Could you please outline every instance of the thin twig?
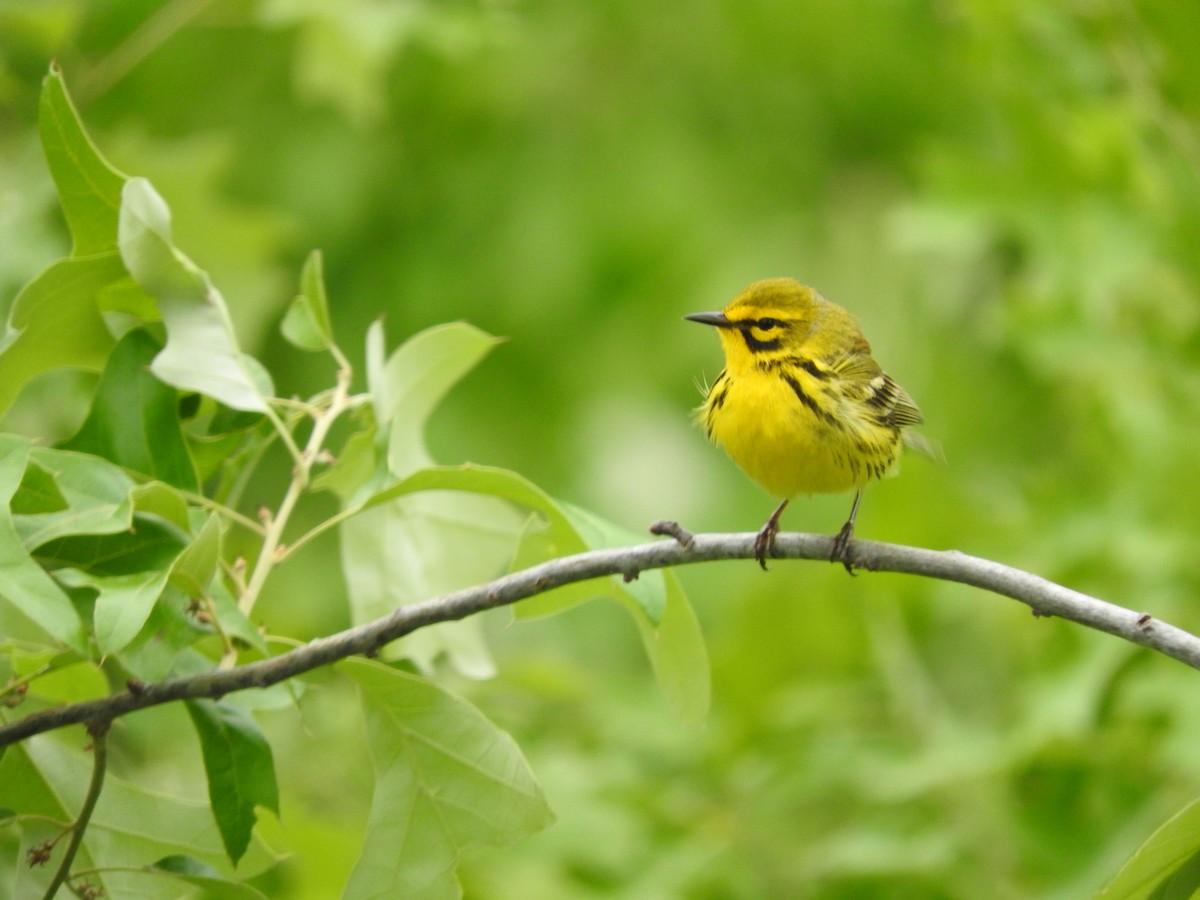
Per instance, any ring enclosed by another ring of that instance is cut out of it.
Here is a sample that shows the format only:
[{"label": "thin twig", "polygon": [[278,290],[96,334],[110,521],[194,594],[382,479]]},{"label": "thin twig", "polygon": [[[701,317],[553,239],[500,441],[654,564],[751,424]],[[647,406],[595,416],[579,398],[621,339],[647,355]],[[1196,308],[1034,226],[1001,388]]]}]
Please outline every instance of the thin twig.
[{"label": "thin twig", "polygon": [[[755,559],[755,533],[690,535],[679,527],[656,522],[656,531],[679,537],[634,547],[592,551],[553,560],[480,585],[398,609],[382,618],[309,643],[275,657],[232,668],[145,684],[137,683],[134,689],[103,698],[40,711],[0,727],[0,747],[64,726],[99,719],[110,719],[144,708],[183,699],[217,698],[237,691],[268,686],[353,655],[374,655],[386,644],[430,624],[464,618],[489,609],[505,606],[563,585],[610,575],[629,577],[645,570],[716,560]],[[1158,651],[1200,670],[1200,638],[1146,613],[1130,610],[1058,585],[1030,573],[955,551],[938,551],[855,539],[848,546],[850,563],[859,570],[906,573],[975,586],[1025,603],[1039,616],[1057,616]],[[779,534],[774,547],[775,558],[829,561],[833,540],[825,535]]]},{"label": "thin twig", "polygon": [[106,720],[92,722],[87,729],[92,739],[93,767],[91,780],[82,806],[78,816],[71,827],[71,838],[64,855],[44,895],[45,900],[49,900],[55,896],[62,885],[70,876],[71,867],[78,850],[81,845],[89,822],[100,795],[105,776],[107,759],[106,738],[111,722]]}]

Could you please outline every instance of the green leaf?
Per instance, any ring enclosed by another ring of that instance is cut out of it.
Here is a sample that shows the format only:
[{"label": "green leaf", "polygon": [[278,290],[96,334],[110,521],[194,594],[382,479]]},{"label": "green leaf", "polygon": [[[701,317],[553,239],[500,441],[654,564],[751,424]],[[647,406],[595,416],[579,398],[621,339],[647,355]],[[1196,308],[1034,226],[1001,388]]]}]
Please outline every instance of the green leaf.
[{"label": "green leaf", "polygon": [[[359,624],[376,619],[403,605],[408,605],[496,576],[508,563],[521,518],[512,508],[491,497],[445,492],[398,498],[352,517],[341,525],[341,547],[343,570],[348,588],[353,622]],[[419,630],[383,650],[386,658],[407,657],[423,671],[431,672],[436,658],[444,652],[457,670],[470,677],[483,678],[494,675],[494,667],[475,617]]]},{"label": "green leaf", "polygon": [[67,367],[96,371],[101,370],[115,342],[101,316],[98,305],[101,294],[115,282],[128,277],[120,258],[114,251],[94,256],[58,260],[23,288],[13,302],[5,333],[0,340],[0,415],[8,409],[26,384],[38,375],[56,368]]},{"label": "green leaf", "polygon": [[[336,456],[336,462],[312,481],[313,490],[328,490],[334,492],[346,505],[352,505],[352,499],[361,488],[368,483],[377,472],[376,438],[377,432],[374,423],[370,422],[348,436]],[[363,408],[359,414],[364,418],[370,418],[372,414]]]},{"label": "green leaf", "polygon": [[[646,571],[630,584],[609,576],[559,588],[522,602],[515,608],[518,616],[543,615],[560,611],[585,600],[601,597],[613,598],[634,615],[664,694],[675,711],[685,720],[697,720],[708,710],[711,682],[705,642],[693,612],[674,573],[667,570]],[[526,567],[546,560],[598,548],[635,545],[639,536],[571,505],[555,500],[522,476],[500,469],[467,464],[455,467],[429,467],[371,496],[362,506],[366,510],[415,492],[449,490],[488,494],[534,510],[545,519],[545,524],[526,524],[514,560],[514,567]],[[371,541],[372,536],[354,531],[360,540]],[[386,554],[383,543],[375,552]],[[405,565],[419,565],[414,560],[405,560]],[[343,529],[357,520],[357,516],[343,525]],[[375,589],[386,590],[387,586],[380,583]]]},{"label": "green leaf", "polygon": [[368,364],[368,381],[378,424],[388,435],[387,469],[395,476],[401,477],[432,462],[424,443],[424,432],[429,416],[450,389],[468,372],[501,340],[465,323],[451,323],[430,328],[411,337],[394,352],[382,366],[377,362],[383,339],[381,323],[375,322],[368,333],[368,354],[375,356],[375,361]]},{"label": "green leaf", "polygon": [[668,569],[657,573],[643,573],[641,579],[653,574],[661,575],[666,587],[666,604],[661,620],[654,624],[645,614],[641,606],[634,607],[633,612],[660,689],[674,712],[684,723],[701,721],[708,712],[711,700],[711,677],[706,643],[698,621],[675,573]]},{"label": "green leaf", "polygon": [[213,661],[191,647],[199,640],[212,634],[212,630],[199,624],[187,613],[188,599],[168,583],[161,598],[154,606],[144,626],[132,642],[121,652],[120,661],[125,670],[143,681],[155,681],[170,677],[184,677],[212,671]]},{"label": "green leaf", "polygon": [[[495,497],[443,492],[411,497],[393,497],[346,521],[341,528],[342,562],[355,623],[369,621],[400,607],[495,576],[508,563],[522,517]],[[495,343],[496,339],[464,323],[431,328],[409,339],[385,361],[383,328],[377,321],[368,332],[367,371],[375,418],[388,433],[387,453],[376,452],[374,423],[369,423],[348,442],[349,455],[322,486],[336,489],[343,498],[369,493],[371,484],[392,482],[397,468],[406,472],[430,462],[423,438],[424,423],[443,396]],[[489,677],[495,670],[477,620],[470,619],[422,629],[384,651],[388,657],[406,656],[424,671],[431,671],[435,658],[444,653],[459,671],[471,677]]]},{"label": "green leaf", "polygon": [[220,519],[214,514],[209,514],[196,537],[184,550],[173,564],[170,571],[171,584],[189,597],[197,597],[205,595],[216,571],[220,556],[221,536]]},{"label": "green leaf", "polygon": [[[154,792],[127,781],[110,771],[75,862],[76,870],[99,868],[89,879],[103,888],[105,897],[175,896],[163,889],[147,895],[144,867],[169,856],[187,855],[205,863],[230,879],[234,874],[208,804]],[[49,736],[37,736],[9,749],[0,760],[0,784],[5,785],[3,802],[29,818],[24,822],[23,849],[60,835],[62,822],[70,822],[77,815],[91,776],[91,756]],[[9,886],[13,897],[42,897],[54,868],[19,866]],[[247,875],[259,873],[276,864],[279,859],[259,840],[253,840],[239,868]]]},{"label": "green leaf", "polygon": [[[34,447],[29,452],[29,462],[50,475],[66,507],[15,515],[13,521],[24,544],[32,550],[55,539],[70,535],[91,534],[110,534],[128,529],[131,523],[133,508],[130,493],[134,483],[122,470],[103,459],[75,452]],[[14,501],[28,508],[19,495]]]},{"label": "green leaf", "polygon": [[142,329],[134,329],[125,335],[113,351],[100,381],[87,418],[78,433],[64,444],[64,448],[100,456],[122,467],[189,491],[198,490],[196,474],[180,427],[177,392],[150,373],[149,366],[160,350],[158,342]]},{"label": "green leaf", "polygon": [[166,584],[167,570],[150,570],[117,575],[97,575],[77,569],[61,569],[55,572],[55,579],[62,585],[75,588],[86,587],[97,591],[93,619],[96,641],[102,657],[120,651],[139,633]]},{"label": "green leaf", "polygon": [[457,466],[432,466],[419,470],[368,497],[359,508],[366,510],[410,494],[425,491],[460,491],[489,495],[539,511],[548,519],[552,540],[548,546],[558,555],[567,555],[587,550],[587,545],[572,524],[565,511],[555,500],[523,476],[508,470],[467,463]]},{"label": "green leaf", "polygon": [[464,848],[478,844],[509,845],[546,827],[553,819],[542,792],[515,742],[471,705],[423,679],[368,661],[348,660],[339,665],[360,685],[375,777],[375,786],[364,846],[346,887],[346,898],[387,897],[456,898],[462,895],[453,871]]},{"label": "green leaf", "polygon": [[119,223],[119,245],[123,261],[139,286],[157,300],[167,334],[167,344],[152,363],[152,372],[161,380],[180,389],[202,392],[237,410],[266,412],[266,397],[274,392],[263,368],[238,349],[223,299],[203,272],[171,243],[169,208],[146,179],[130,178],[123,187]]},{"label": "green leaf", "polygon": [[114,534],[73,534],[42,544],[35,553],[38,561],[48,569],[77,568],[98,576],[129,575],[153,569],[166,569],[187,543],[187,535],[165,521],[154,518],[137,517],[132,520],[130,527]]},{"label": "green leaf", "polygon": [[263,806],[278,814],[278,792],[270,746],[252,718],[238,707],[206,700],[194,700],[185,703],[199,735],[208,781],[210,799],[214,815],[230,860],[236,865],[247,849],[256,820],[255,807]]},{"label": "green leaf", "polygon": [[304,264],[301,275],[301,292],[292,302],[281,324],[281,333],[292,344],[304,350],[319,351],[328,349],[334,342],[323,275],[322,257],[319,251],[313,250]]},{"label": "green leaf", "polygon": [[[31,557],[14,525],[9,509],[9,503],[21,482],[31,450],[29,443],[15,436],[0,434],[0,603],[17,611],[46,634],[82,655],[86,655],[86,638],[82,622],[69,598]],[[16,623],[12,622],[8,613],[0,612],[0,625],[6,633],[13,633]]]},{"label": "green leaf", "polygon": [[112,250],[116,245],[121,189],[126,177],[110,165],[100,154],[84,130],[78,115],[67,93],[60,68],[53,63],[43,85],[39,109],[39,127],[43,150],[62,203],[64,214],[74,242],[73,256],[81,257]]},{"label": "green leaf", "polygon": [[144,515],[155,516],[183,530],[189,530],[190,524],[187,501],[177,490],[159,481],[152,481],[134,486],[130,493],[135,513]]},{"label": "green leaf", "polygon": [[1189,804],[1156,830],[1122,867],[1110,883],[1097,894],[1097,900],[1167,900],[1171,898],[1191,898],[1200,884],[1200,874],[1197,870],[1196,860],[1200,850],[1200,799]]},{"label": "green leaf", "polygon": [[202,889],[205,900],[256,900],[267,896],[250,885],[226,879],[213,867],[195,858],[181,855],[176,855],[163,858],[148,868],[151,873],[169,875],[173,881],[186,883]]}]

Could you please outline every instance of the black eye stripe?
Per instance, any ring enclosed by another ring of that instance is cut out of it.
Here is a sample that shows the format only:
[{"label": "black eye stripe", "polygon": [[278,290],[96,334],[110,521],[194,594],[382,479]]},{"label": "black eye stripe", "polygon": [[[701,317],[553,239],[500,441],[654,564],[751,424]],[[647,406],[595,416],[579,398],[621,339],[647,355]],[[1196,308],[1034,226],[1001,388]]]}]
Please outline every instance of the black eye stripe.
[{"label": "black eye stripe", "polygon": [[770,317],[765,317],[757,319],[749,319],[739,320],[734,323],[743,330],[755,329],[766,332],[787,327],[787,323],[776,318]]}]

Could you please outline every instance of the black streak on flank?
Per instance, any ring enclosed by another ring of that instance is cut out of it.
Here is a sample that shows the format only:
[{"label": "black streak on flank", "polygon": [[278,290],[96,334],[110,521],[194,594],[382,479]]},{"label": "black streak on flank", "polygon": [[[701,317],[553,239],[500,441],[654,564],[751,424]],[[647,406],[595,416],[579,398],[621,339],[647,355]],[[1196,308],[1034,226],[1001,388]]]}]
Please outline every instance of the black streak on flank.
[{"label": "black streak on flank", "polygon": [[711,409],[716,410],[722,407],[726,399],[728,393],[729,387],[728,383],[723,383],[719,380],[714,386],[713,394],[711,404]]},{"label": "black streak on flank", "polygon": [[790,375],[782,374],[785,381],[793,391],[801,403],[811,411],[816,416],[832,424],[837,424],[833,416],[819,406],[817,402],[809,395],[805,391],[798,381]]},{"label": "black streak on flank", "polygon": [[824,379],[830,377],[828,372],[819,368],[815,362],[811,360],[797,358],[796,363],[803,369],[815,378]]}]

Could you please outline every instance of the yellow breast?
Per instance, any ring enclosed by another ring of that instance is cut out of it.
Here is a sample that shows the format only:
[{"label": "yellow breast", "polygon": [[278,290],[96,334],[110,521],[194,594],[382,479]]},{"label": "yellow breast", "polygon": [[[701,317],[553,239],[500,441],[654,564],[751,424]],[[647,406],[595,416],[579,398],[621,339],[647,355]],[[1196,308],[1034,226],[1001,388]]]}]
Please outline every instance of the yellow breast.
[{"label": "yellow breast", "polygon": [[709,434],[749,476],[775,497],[788,498],[801,494],[852,491],[885,474],[899,455],[900,439],[897,429],[881,427],[829,388],[828,383],[814,378],[803,370],[746,371],[736,376],[726,373],[713,385],[702,411]]}]

